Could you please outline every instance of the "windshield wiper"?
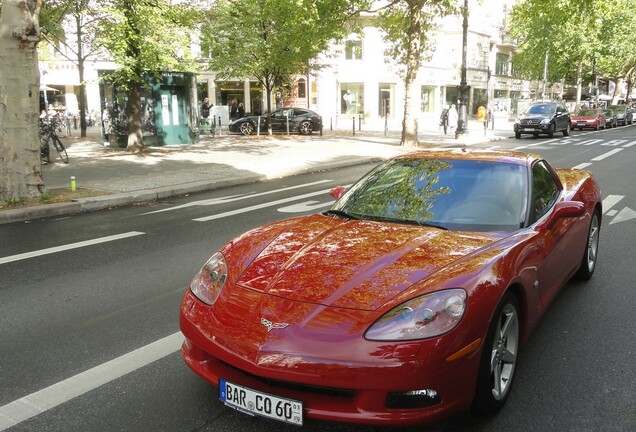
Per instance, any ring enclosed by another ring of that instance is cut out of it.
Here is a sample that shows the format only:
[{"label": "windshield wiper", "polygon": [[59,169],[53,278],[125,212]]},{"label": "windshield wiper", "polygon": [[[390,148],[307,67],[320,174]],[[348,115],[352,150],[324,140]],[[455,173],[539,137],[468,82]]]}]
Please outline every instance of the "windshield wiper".
[{"label": "windshield wiper", "polygon": [[426,222],[422,222],[414,220],[401,219],[391,218],[378,217],[374,217],[371,219],[378,221],[393,223],[398,223],[411,225],[415,225],[434,228],[442,230],[449,230],[445,227],[440,225]]},{"label": "windshield wiper", "polygon": [[323,213],[323,214],[328,215],[333,215],[353,220],[358,220],[361,218],[352,215],[342,210],[332,209],[331,209],[324,212]]}]

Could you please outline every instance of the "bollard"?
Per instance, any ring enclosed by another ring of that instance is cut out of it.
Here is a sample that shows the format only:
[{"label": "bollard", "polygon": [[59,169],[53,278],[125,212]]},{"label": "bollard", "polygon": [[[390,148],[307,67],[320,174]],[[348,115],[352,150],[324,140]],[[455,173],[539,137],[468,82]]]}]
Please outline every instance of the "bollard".
[{"label": "bollard", "polygon": [[359,114],[358,119],[358,130],[361,131],[361,122],[362,116],[363,115]]},{"label": "bollard", "polygon": [[333,131],[333,119],[334,118],[330,117],[330,131]]},{"label": "bollard", "polygon": [[356,130],[355,127],[355,117],[352,117],[352,130],[354,137],[355,135]]},{"label": "bollard", "polygon": [[70,188],[71,192],[75,192],[76,190],[76,181],[75,176],[71,176],[70,184]]}]

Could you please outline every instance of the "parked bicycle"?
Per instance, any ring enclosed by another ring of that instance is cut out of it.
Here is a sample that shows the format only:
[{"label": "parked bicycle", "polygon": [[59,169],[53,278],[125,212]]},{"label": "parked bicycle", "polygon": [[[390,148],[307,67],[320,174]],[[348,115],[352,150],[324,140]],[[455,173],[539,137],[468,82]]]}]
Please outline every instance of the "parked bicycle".
[{"label": "parked bicycle", "polygon": [[47,163],[51,163],[50,150],[50,145],[51,141],[59,157],[64,163],[68,164],[69,160],[67,152],[59,137],[56,133],[57,124],[53,121],[41,121],[40,126],[41,150],[41,159]]}]

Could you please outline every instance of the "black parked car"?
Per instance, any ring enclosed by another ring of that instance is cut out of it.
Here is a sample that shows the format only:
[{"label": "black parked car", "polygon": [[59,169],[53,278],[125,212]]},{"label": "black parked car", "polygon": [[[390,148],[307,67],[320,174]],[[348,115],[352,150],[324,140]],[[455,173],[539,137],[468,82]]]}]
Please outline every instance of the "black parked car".
[{"label": "black parked car", "polygon": [[537,137],[540,134],[547,134],[551,139],[555,132],[562,132],[564,136],[570,135],[571,122],[570,115],[565,106],[559,103],[551,102],[539,102],[533,104],[526,109],[526,111],[518,116],[514,124],[515,138],[520,139],[522,134],[532,134]]},{"label": "black parked car", "polygon": [[[304,135],[308,135],[315,131],[320,131],[322,128],[322,117],[314,111],[302,108],[284,108],[276,110],[271,113],[271,123],[273,132],[286,132],[289,124],[289,132],[293,133],[297,132]],[[246,116],[233,121],[229,125],[229,131],[236,132],[245,135],[249,135],[256,132],[259,121],[259,116]],[[264,115],[260,117],[260,129],[261,133],[267,133],[267,116]]]},{"label": "black parked car", "polygon": [[602,112],[605,114],[606,118],[606,127],[609,128],[613,128],[617,127],[618,124],[616,112],[611,109],[604,109]]},{"label": "black parked car", "polygon": [[629,109],[627,105],[612,105],[608,108],[615,112],[617,124],[625,126],[625,125],[633,123],[633,114]]}]

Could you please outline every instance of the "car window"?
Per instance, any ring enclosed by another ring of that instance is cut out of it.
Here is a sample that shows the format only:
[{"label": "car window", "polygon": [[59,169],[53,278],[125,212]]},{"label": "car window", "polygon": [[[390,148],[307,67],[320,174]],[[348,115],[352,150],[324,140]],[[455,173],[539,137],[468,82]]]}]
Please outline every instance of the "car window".
[{"label": "car window", "polygon": [[525,218],[528,192],[527,181],[527,167],[515,164],[484,161],[415,159],[393,160],[380,166],[353,186],[333,208],[363,219],[393,221],[397,223],[432,224],[452,230],[485,231],[511,231],[519,229]]},{"label": "car window", "polygon": [[539,161],[533,166],[532,171],[533,176],[532,185],[532,223],[539,219],[555,204],[560,192],[559,186],[551,170],[549,170],[544,161]]},{"label": "car window", "polygon": [[542,115],[549,116],[554,114],[556,109],[554,105],[550,104],[536,104],[538,105],[533,105],[528,108],[526,112],[526,114]]}]

